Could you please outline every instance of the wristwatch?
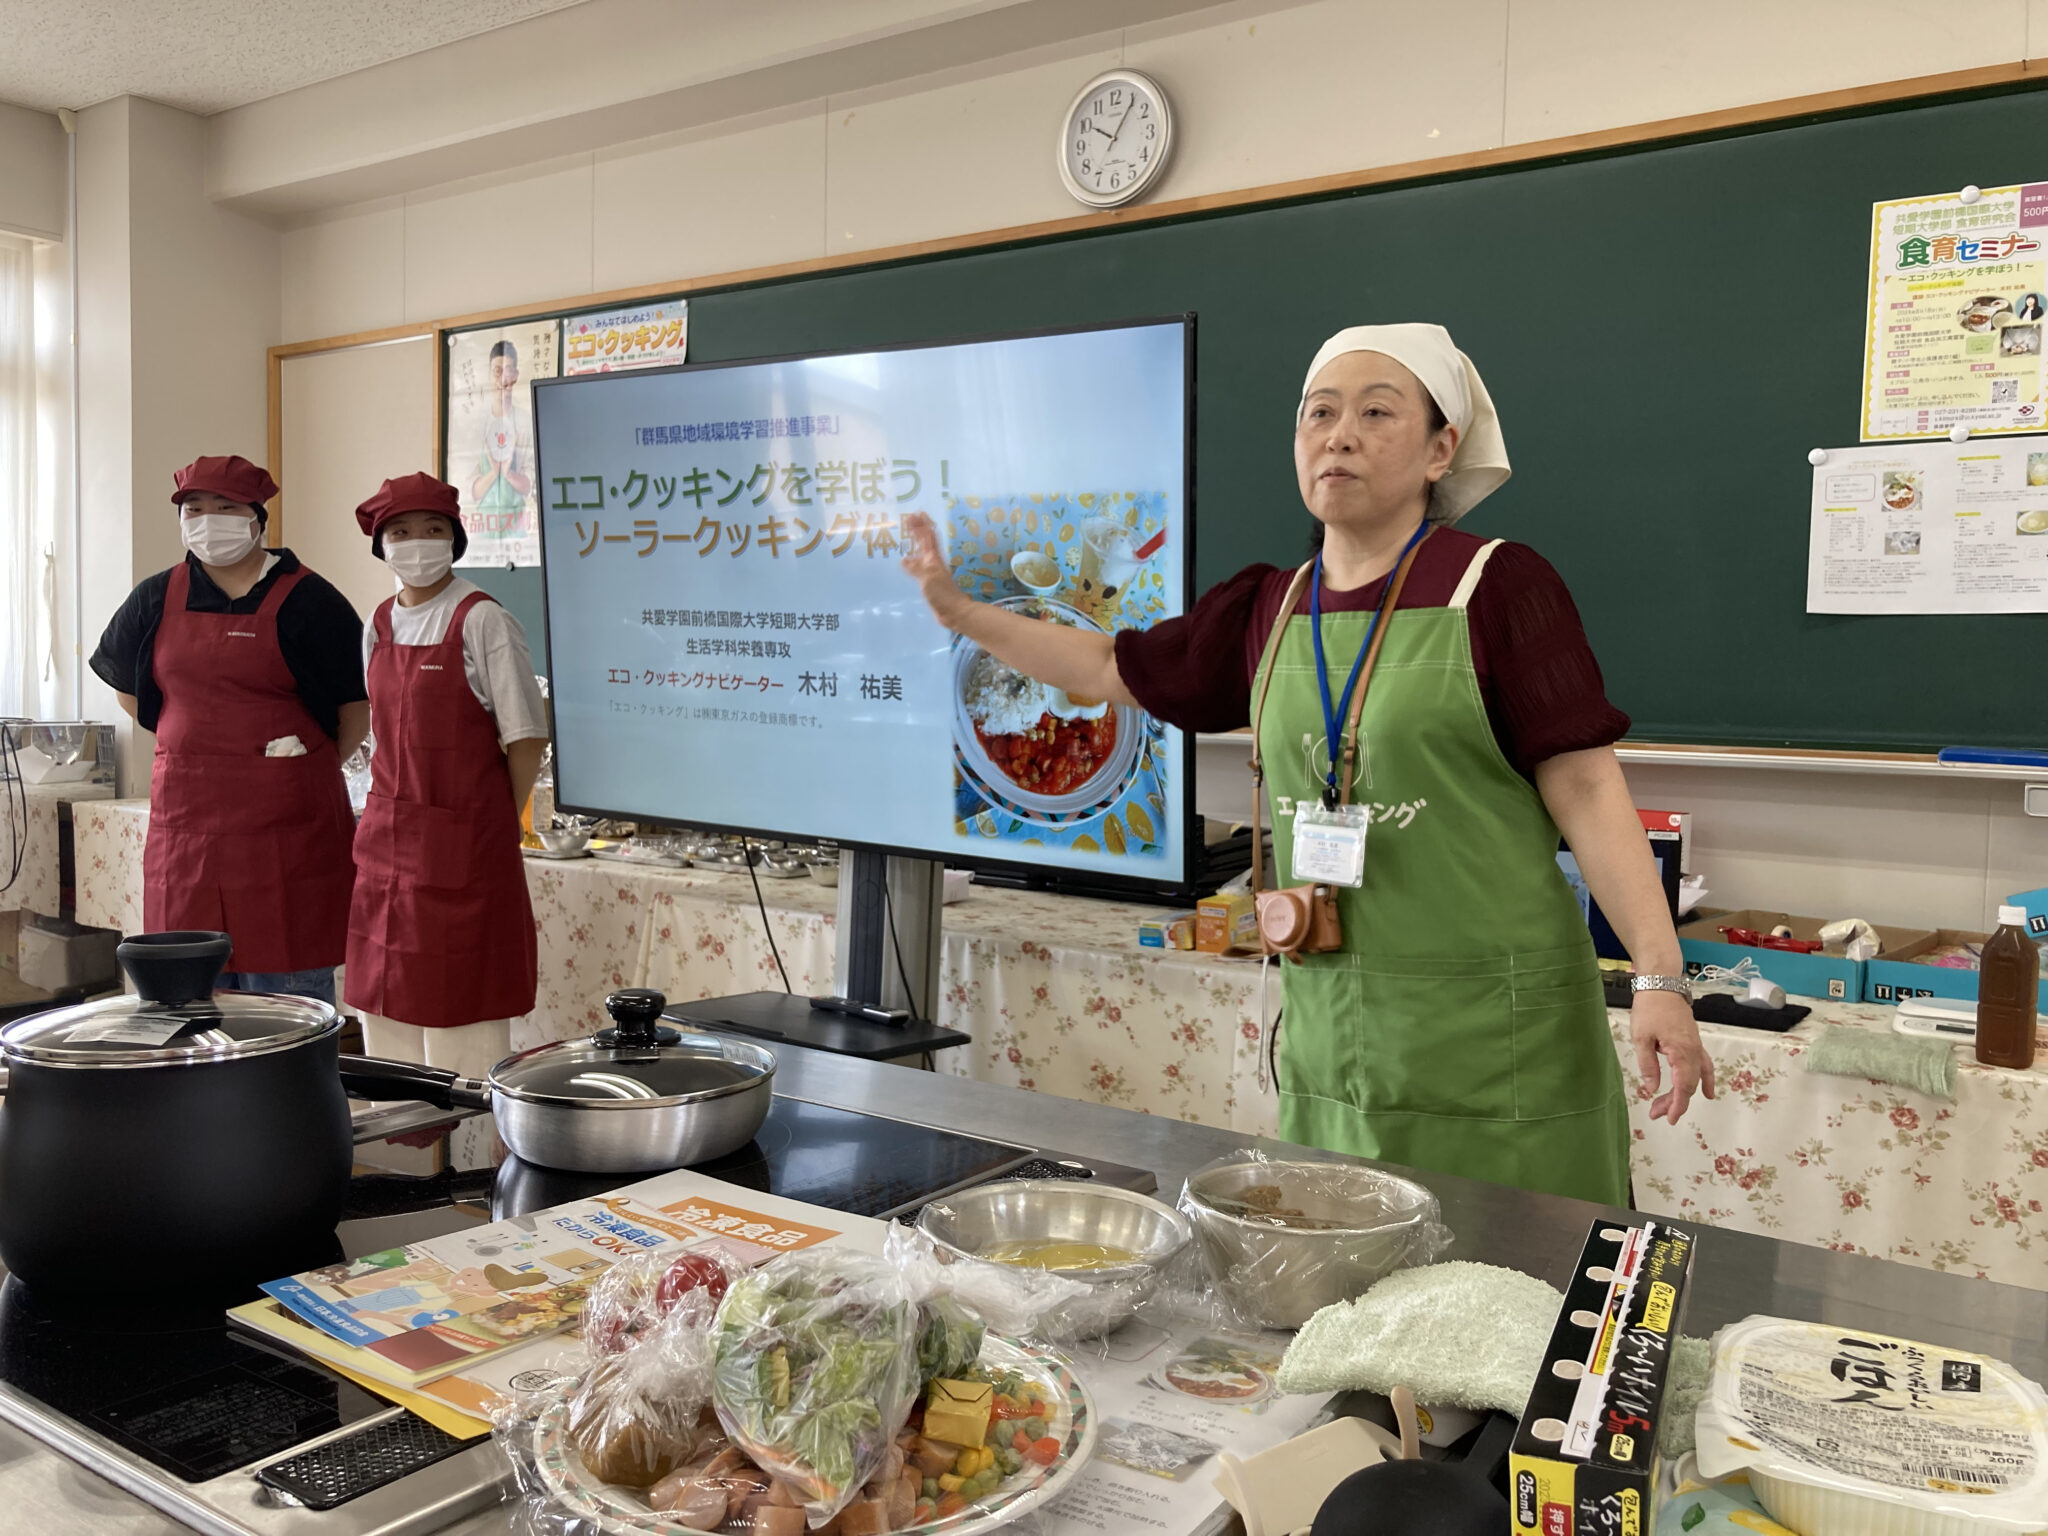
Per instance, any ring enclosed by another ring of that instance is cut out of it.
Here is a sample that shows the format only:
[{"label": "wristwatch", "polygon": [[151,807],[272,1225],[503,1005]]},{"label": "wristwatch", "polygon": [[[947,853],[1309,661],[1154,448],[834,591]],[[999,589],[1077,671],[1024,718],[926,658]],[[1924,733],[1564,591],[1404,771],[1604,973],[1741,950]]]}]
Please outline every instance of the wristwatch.
[{"label": "wristwatch", "polygon": [[1636,974],[1631,977],[1630,986],[1632,992],[1663,991],[1677,994],[1691,1002],[1694,991],[1689,980],[1681,975]]}]

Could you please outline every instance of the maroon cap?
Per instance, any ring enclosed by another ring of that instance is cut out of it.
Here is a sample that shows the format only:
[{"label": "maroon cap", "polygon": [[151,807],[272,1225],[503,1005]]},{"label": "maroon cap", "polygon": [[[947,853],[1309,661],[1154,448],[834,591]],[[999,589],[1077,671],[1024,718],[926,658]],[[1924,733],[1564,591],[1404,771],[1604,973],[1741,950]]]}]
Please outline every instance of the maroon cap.
[{"label": "maroon cap", "polygon": [[175,473],[173,503],[179,505],[196,493],[212,493],[238,503],[260,506],[278,493],[279,487],[265,469],[238,455],[201,457]]},{"label": "maroon cap", "polygon": [[409,512],[435,513],[449,517],[460,527],[460,497],[455,487],[422,471],[385,480],[379,490],[355,509],[360,530],[374,537],[391,519]]}]

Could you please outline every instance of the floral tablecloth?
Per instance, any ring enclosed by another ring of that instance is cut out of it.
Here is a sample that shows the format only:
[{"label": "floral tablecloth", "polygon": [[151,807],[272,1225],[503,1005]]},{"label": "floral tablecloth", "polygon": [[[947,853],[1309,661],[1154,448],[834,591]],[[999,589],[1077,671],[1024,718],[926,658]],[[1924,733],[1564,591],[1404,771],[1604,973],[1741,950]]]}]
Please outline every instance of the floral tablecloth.
[{"label": "floral tablecloth", "polygon": [[[0,911],[25,911],[56,918],[62,914],[60,863],[61,833],[60,808],[69,801],[79,811],[90,803],[108,804],[114,792],[112,787],[74,783],[58,785],[29,785],[18,799],[12,784],[0,786],[0,887]],[[17,820],[25,802],[26,824]],[[13,870],[17,852],[21,861],[18,875]]]},{"label": "floral tablecloth", "polygon": [[[1623,1011],[1609,1022],[1634,1101],[1636,1199],[1645,1211],[2048,1290],[2048,1072],[1982,1068],[1962,1054],[1954,1104],[1862,1079],[1807,1074],[1802,1057],[1827,1024],[1888,1030],[1891,1008],[1806,999],[1814,1014],[1787,1036],[1708,1024],[1701,1027],[1722,1084],[1718,1101],[1696,1101],[1680,1127],[1650,1124]],[[1255,961],[1139,948],[1135,938],[1144,907],[976,887],[970,899],[945,909],[938,1022],[972,1035],[973,1044],[937,1054],[939,1071],[1260,1134],[1275,1132],[1278,1106],[1261,1069],[1262,1026],[1279,1003],[1277,979],[1264,999]],[[539,937],[540,993],[534,1014],[514,1027],[516,1047],[585,1033],[600,1021],[602,995],[620,985],[654,986],[680,999],[776,988],[781,982],[744,875],[631,867],[588,859],[527,863]],[[77,807],[79,921],[134,931],[140,926],[140,855],[146,803],[122,802]],[[830,990],[836,891],[804,881],[763,881],[771,928],[794,991]]]}]

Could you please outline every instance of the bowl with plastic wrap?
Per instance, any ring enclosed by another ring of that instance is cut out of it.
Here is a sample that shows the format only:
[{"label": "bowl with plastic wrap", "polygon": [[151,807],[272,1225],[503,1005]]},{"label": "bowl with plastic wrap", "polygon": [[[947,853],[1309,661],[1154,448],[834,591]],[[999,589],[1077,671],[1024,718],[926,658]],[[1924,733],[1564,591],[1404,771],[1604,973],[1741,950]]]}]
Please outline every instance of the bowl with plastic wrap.
[{"label": "bowl with plastic wrap", "polygon": [[1006,1180],[959,1192],[925,1206],[917,1223],[947,1257],[1049,1272],[1083,1289],[1048,1313],[1040,1326],[1049,1337],[1087,1339],[1113,1332],[1158,1288],[1164,1270],[1190,1243],[1194,1235],[1186,1216],[1161,1202],[1123,1189],[1076,1180]]},{"label": "bowl with plastic wrap", "polygon": [[1397,1268],[1431,1261],[1447,1243],[1435,1197],[1418,1183],[1365,1165],[1314,1160],[1285,1161],[1232,1156],[1191,1174],[1181,1201],[1214,1284],[1241,1317],[1268,1328],[1297,1328],[1322,1307],[1352,1300]]}]

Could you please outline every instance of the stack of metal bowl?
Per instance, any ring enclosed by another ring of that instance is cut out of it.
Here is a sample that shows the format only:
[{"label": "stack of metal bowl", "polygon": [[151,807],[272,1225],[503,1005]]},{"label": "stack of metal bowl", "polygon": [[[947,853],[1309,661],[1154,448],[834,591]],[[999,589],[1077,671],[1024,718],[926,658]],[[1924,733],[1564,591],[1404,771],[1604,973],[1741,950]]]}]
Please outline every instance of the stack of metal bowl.
[{"label": "stack of metal bowl", "polygon": [[1322,1161],[1252,1161],[1228,1159],[1191,1175],[1184,1202],[1213,1282],[1240,1316],[1267,1328],[1296,1329],[1323,1307],[1355,1299],[1397,1267],[1433,1256],[1439,1210],[1435,1197],[1421,1185],[1368,1166]]},{"label": "stack of metal bowl", "polygon": [[1011,1180],[982,1185],[931,1203],[921,1212],[917,1223],[941,1251],[955,1260],[994,1262],[985,1256],[1021,1244],[1039,1242],[1101,1246],[1138,1255],[1134,1263],[1105,1268],[1044,1270],[1087,1287],[1087,1295],[1063,1304],[1041,1321],[1041,1331],[1054,1338],[1090,1339],[1112,1332],[1130,1318],[1138,1305],[1156,1291],[1163,1271],[1189,1244],[1194,1234],[1186,1216],[1159,1201],[1115,1187],[1074,1180]]}]

